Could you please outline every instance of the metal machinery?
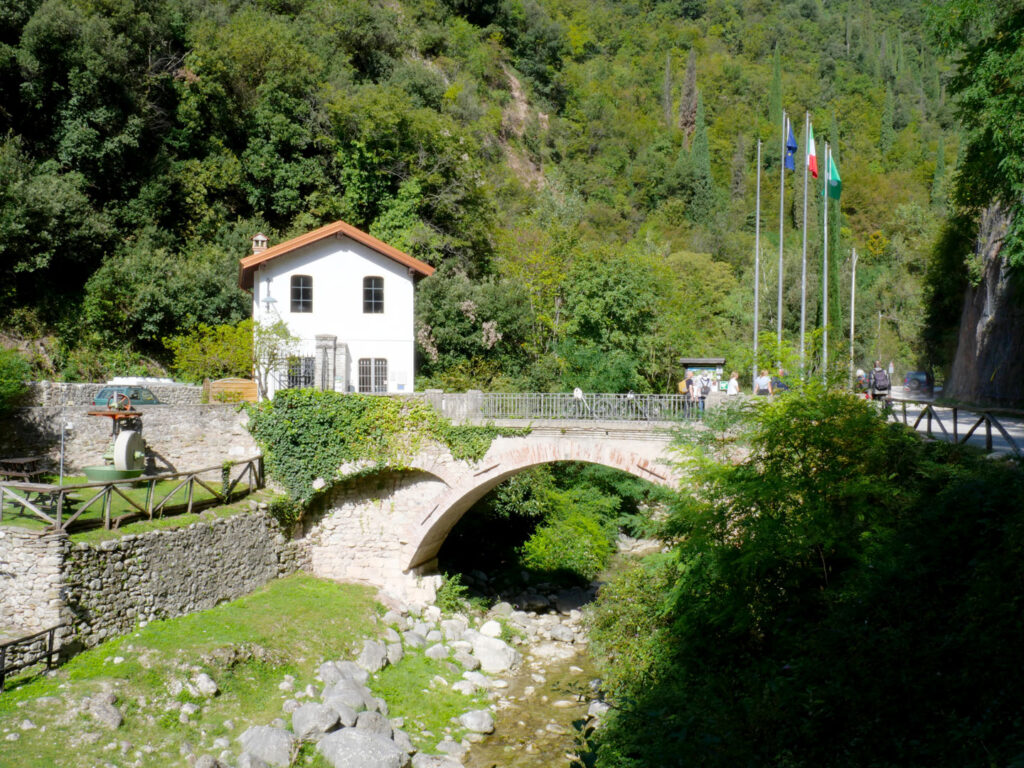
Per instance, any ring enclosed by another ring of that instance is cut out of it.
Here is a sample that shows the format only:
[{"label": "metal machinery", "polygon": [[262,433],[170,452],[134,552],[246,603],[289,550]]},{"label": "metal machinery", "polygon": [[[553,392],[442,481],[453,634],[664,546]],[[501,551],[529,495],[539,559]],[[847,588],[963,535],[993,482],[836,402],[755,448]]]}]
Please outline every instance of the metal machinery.
[{"label": "metal machinery", "polygon": [[89,412],[87,415],[111,419],[112,443],[110,448],[104,456],[105,464],[84,467],[84,472],[90,481],[104,481],[135,478],[142,474],[145,463],[146,450],[144,441],[141,435],[141,413],[133,408],[130,398],[122,393],[117,393],[108,401],[106,410]]}]

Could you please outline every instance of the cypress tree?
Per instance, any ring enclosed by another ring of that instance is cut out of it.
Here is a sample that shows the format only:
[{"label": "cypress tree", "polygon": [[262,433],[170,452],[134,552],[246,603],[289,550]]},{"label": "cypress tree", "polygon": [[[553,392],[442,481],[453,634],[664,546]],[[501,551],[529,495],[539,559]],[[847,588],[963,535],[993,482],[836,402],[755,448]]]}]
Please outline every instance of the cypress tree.
[{"label": "cypress tree", "polygon": [[663,112],[665,122],[668,127],[672,127],[672,112],[673,114],[672,91],[671,54],[670,52],[666,54],[666,62],[663,80],[662,97]]},{"label": "cypress tree", "polygon": [[684,134],[684,144],[694,134],[697,117],[698,94],[696,84],[696,51],[691,47],[689,54],[686,73],[682,95],[680,103],[679,125]]},{"label": "cypress tree", "polygon": [[732,161],[732,175],[730,189],[730,193],[731,199],[738,199],[743,197],[746,187],[747,170],[746,161],[746,139],[744,134],[740,132],[735,142],[735,149]]},{"label": "cypress tree", "polygon": [[[832,201],[826,197],[826,203],[829,208],[828,220],[829,228],[829,325],[834,334],[829,337],[838,340],[842,337],[843,321],[843,293],[841,289],[840,266],[845,260],[840,249],[841,213],[840,201]],[[830,118],[829,131],[830,147],[834,161],[841,171],[839,147],[839,131],[834,110]]]},{"label": "cypress tree", "polygon": [[705,114],[702,97],[698,91],[696,102],[695,128],[690,153],[691,176],[690,183],[690,196],[688,214],[692,221],[699,222],[706,221],[711,212],[713,201],[713,193],[708,140],[705,122]]},{"label": "cypress tree", "polygon": [[945,191],[945,160],[944,137],[940,134],[938,141],[936,160],[931,191],[931,201],[933,205],[939,208],[944,208],[946,200]]},{"label": "cypress tree", "polygon": [[884,159],[884,157],[892,147],[895,139],[894,122],[894,98],[891,88],[887,86],[885,96],[881,121],[880,141],[879,147]]},{"label": "cypress tree", "polygon": [[779,132],[781,124],[783,108],[782,101],[781,63],[778,43],[776,43],[773,58],[773,71],[769,97],[769,121],[774,131]]}]

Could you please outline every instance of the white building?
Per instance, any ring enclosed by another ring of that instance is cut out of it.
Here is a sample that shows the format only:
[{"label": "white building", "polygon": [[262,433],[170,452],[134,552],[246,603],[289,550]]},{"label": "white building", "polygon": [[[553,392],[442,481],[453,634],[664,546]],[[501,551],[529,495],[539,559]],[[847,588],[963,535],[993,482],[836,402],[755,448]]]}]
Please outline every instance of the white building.
[{"label": "white building", "polygon": [[252,254],[240,260],[240,286],[252,292],[254,322],[284,321],[291,333],[302,341],[284,364],[269,377],[267,397],[284,387],[312,387],[343,392],[394,393],[414,391],[414,287],[417,280],[433,273],[435,269],[340,220],[270,248],[264,235],[254,236]]}]

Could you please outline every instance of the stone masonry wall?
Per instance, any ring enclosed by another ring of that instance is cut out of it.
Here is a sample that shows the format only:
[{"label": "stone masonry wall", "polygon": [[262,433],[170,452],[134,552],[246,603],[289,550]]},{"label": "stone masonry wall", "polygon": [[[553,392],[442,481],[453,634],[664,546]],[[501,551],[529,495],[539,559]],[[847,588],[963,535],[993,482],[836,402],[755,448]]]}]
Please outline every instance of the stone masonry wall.
[{"label": "stone masonry wall", "polygon": [[[239,460],[258,455],[259,450],[245,426],[248,422],[248,415],[233,404],[208,404],[200,405],[150,406],[142,408],[142,434],[147,446],[147,473],[185,471],[219,465],[226,460]],[[60,445],[61,407],[33,407],[18,409],[0,428],[0,456],[47,455],[54,471],[59,461]],[[74,426],[65,433],[65,472],[75,473],[83,466],[103,463],[103,456],[111,444],[111,424],[108,418],[86,415],[95,408],[88,406],[76,406],[63,409],[64,419]]]},{"label": "stone masonry wall", "polygon": [[[21,404],[27,407],[39,407],[68,405],[75,406],[91,406],[95,397],[106,384],[96,383],[73,383],[43,381],[30,383],[28,391]],[[202,387],[194,385],[174,384],[145,384],[144,387],[152,392],[161,403],[175,405],[189,404],[196,405],[201,403]]]},{"label": "stone masonry wall", "polygon": [[424,499],[433,498],[446,488],[445,484],[428,473],[386,473],[340,485],[332,491],[326,503],[323,516],[309,524],[300,544],[308,550],[310,572],[320,577],[368,584],[381,588],[384,592],[407,602],[431,601],[439,583],[437,578],[402,571],[402,554],[408,543],[401,538],[406,528],[406,521],[423,510]]},{"label": "stone masonry wall", "polygon": [[62,602],[61,593],[61,567],[66,547],[66,536],[54,534],[41,535],[37,532],[2,526],[0,530],[0,636],[8,633],[13,627],[19,628],[18,636],[32,634],[60,623]]},{"label": "stone masonry wall", "polygon": [[[0,642],[27,636],[60,623],[66,625],[57,633],[57,648],[65,645],[72,636],[80,646],[91,647],[104,640],[129,632],[137,622],[179,616],[213,607],[219,603],[246,595],[276,578],[309,567],[308,551],[296,542],[285,541],[275,520],[262,510],[254,513],[202,521],[183,528],[129,536],[97,544],[71,544],[64,534],[43,535],[0,526]],[[42,648],[42,641],[8,650],[8,665]]]},{"label": "stone masonry wall", "polygon": [[77,544],[70,547],[64,566],[66,604],[78,639],[89,648],[105,639],[129,632],[137,622],[173,617],[211,608],[223,601],[236,599],[293,570],[296,558],[284,554],[292,548],[283,538],[275,521],[263,512],[197,522],[186,528],[127,536],[97,545]]}]

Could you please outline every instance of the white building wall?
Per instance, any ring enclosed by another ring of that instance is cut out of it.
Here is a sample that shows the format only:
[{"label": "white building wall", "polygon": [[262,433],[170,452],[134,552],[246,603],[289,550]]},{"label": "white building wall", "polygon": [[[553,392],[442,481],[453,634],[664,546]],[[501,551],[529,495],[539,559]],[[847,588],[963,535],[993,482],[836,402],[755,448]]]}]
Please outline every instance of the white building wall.
[{"label": "white building wall", "polygon": [[[413,392],[414,334],[414,281],[407,267],[347,237],[337,236],[319,241],[294,252],[277,257],[259,267],[254,275],[253,296],[253,318],[258,321],[283,319],[292,334],[304,340],[312,340],[318,335],[335,335],[340,348],[334,387],[339,391],[358,391],[358,361],[362,358],[387,359],[387,392]],[[291,312],[291,277],[305,274],[312,278],[312,313]],[[370,276],[382,276],[384,288],[384,313],[363,313],[363,279]],[[265,300],[269,295],[276,301],[268,305]]]}]

